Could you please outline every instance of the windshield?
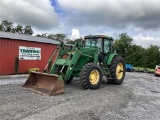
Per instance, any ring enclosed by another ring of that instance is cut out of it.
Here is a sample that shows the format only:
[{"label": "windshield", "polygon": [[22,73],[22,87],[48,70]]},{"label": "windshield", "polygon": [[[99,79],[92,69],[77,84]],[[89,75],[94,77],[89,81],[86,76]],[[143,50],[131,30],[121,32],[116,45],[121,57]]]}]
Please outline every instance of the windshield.
[{"label": "windshield", "polygon": [[[98,50],[102,52],[102,38],[92,38],[90,39],[85,39],[85,46],[88,47],[92,47],[93,46],[94,47],[96,46],[100,49]],[[111,45],[109,40],[108,39],[104,39],[104,53],[108,53],[110,49],[110,47]]]},{"label": "windshield", "polygon": [[102,42],[101,38],[97,38],[93,39],[86,39],[85,42],[85,46],[89,47],[92,46],[99,46],[97,47],[101,48],[101,40]]}]

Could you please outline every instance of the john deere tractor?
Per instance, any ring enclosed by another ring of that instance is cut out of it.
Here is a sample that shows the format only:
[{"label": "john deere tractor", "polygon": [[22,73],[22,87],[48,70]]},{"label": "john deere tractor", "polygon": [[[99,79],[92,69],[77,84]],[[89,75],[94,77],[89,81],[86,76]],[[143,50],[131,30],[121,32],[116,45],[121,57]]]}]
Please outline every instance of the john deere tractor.
[{"label": "john deere tractor", "polygon": [[83,89],[97,89],[101,86],[103,76],[105,76],[108,81],[108,83],[113,83],[111,84],[119,85],[123,82],[125,75],[125,70],[126,72],[124,59],[120,56],[114,53],[113,52],[112,48],[113,42],[113,38],[108,36],[100,35],[88,35],[90,36],[85,36],[83,40],[77,42],[73,45],[65,45],[62,41],[59,45],[54,51],[45,68],[46,71],[46,69],[51,62],[53,58],[57,57],[56,58],[50,69],[50,71],[41,73],[39,72],[31,72],[28,79],[27,80],[23,86],[26,89],[45,95],[56,95],[64,92],[64,85],[71,82],[74,77],[79,77],[79,79],[81,83]]}]

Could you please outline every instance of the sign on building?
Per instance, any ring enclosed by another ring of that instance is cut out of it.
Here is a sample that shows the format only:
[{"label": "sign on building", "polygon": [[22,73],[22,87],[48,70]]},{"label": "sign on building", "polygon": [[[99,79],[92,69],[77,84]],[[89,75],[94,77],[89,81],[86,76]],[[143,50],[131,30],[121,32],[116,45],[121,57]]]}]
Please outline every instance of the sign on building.
[{"label": "sign on building", "polygon": [[41,48],[31,47],[19,46],[19,59],[22,60],[41,60]]}]

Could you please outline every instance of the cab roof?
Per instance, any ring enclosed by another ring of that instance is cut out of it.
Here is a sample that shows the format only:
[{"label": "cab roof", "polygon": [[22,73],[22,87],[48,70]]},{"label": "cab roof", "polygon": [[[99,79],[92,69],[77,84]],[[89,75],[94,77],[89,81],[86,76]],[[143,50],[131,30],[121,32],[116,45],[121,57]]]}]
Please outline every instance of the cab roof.
[{"label": "cab roof", "polygon": [[85,39],[88,38],[88,39],[95,38],[105,38],[111,40],[113,40],[113,38],[109,36],[103,35],[89,35],[84,37]]}]

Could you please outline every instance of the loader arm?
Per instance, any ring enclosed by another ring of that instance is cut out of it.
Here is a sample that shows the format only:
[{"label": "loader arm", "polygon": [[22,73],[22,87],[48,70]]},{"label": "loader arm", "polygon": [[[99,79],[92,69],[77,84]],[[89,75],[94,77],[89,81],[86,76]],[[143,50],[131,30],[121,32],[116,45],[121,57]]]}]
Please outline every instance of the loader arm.
[{"label": "loader arm", "polygon": [[50,74],[61,74],[63,76],[63,80],[66,82],[70,77],[71,76],[77,62],[80,56],[79,49],[77,46],[76,48],[77,44],[75,44],[73,48],[74,49],[69,49],[64,47],[63,49],[61,48],[59,53],[50,71]]}]

